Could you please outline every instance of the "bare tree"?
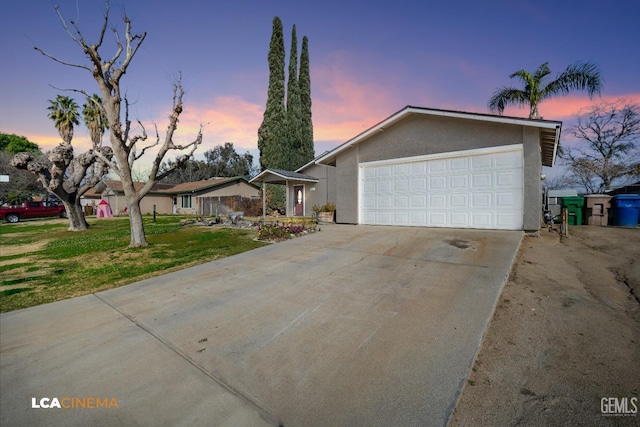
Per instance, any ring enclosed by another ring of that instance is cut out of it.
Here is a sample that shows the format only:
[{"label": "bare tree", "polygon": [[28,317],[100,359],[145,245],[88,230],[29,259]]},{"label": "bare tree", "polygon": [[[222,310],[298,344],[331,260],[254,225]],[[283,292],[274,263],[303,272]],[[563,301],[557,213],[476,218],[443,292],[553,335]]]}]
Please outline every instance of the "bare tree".
[{"label": "bare tree", "polygon": [[[153,187],[159,181],[172,170],[160,170],[162,160],[170,150],[188,150],[187,154],[178,157],[175,168],[188,160],[202,140],[202,127],[193,141],[185,145],[174,144],[173,138],[183,106],[184,89],[180,78],[173,84],[173,105],[168,127],[162,142],[156,128],[155,140],[140,149],[138,144],[143,144],[148,137],[144,127],[138,120],[142,133],[133,136],[129,116],[129,103],[126,97],[122,96],[120,84],[132,60],[146,37],[146,32],[139,34],[132,33],[130,19],[124,14],[123,19],[125,27],[123,40],[117,29],[113,29],[116,46],[115,52],[107,59],[102,59],[101,50],[109,21],[109,0],[105,4],[104,20],[97,41],[90,45],[74,21],[67,22],[56,5],[55,10],[67,34],[78,45],[89,60],[89,65],[70,63],[59,59],[48,54],[36,46],[35,49],[49,58],[61,64],[86,70],[92,75],[99,88],[105,115],[109,123],[110,141],[114,156],[115,162],[105,156],[100,157],[120,178],[127,203],[130,220],[130,247],[147,246],[140,206],[140,201]],[[134,163],[153,147],[158,148],[147,180],[142,187],[135,188],[132,172]],[[88,96],[88,93],[80,89],[71,89]],[[121,109],[124,103],[124,118]]]},{"label": "bare tree", "polygon": [[64,205],[66,213],[69,219],[69,231],[82,231],[88,228],[81,205],[81,196],[97,184],[108,171],[107,163],[103,159],[110,161],[112,157],[112,151],[110,147],[96,147],[75,157],[71,143],[63,142],[47,154],[49,162],[39,160],[31,153],[25,152],[16,154],[11,160],[10,165],[19,169],[27,170],[35,175],[46,191],[57,196]]},{"label": "bare tree", "polygon": [[582,186],[589,193],[601,193],[617,184],[624,184],[624,180],[637,179],[640,175],[640,150],[637,141],[640,134],[640,104],[630,104],[623,100],[619,100],[614,103],[602,103],[582,110],[578,117],[576,125],[570,129],[570,133],[580,141],[578,146],[567,151],[566,162],[573,183]]}]

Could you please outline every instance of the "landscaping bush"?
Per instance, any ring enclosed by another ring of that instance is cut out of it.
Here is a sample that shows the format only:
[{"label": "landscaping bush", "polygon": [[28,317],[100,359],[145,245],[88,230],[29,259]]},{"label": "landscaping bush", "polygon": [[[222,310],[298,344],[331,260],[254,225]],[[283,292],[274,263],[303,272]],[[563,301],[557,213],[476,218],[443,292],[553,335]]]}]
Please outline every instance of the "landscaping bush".
[{"label": "landscaping bush", "polygon": [[301,235],[306,231],[312,231],[312,229],[306,228],[302,225],[290,225],[268,224],[264,224],[259,227],[257,238],[260,240],[277,240],[275,241],[283,240]]}]

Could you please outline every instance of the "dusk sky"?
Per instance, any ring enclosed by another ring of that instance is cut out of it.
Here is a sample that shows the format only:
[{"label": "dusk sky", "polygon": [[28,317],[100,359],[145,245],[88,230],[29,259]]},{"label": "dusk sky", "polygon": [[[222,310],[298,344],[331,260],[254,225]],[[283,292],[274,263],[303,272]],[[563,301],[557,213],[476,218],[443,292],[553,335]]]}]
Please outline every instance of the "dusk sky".
[{"label": "dusk sky", "polygon": [[[497,88],[518,83],[507,76],[522,68],[532,71],[547,60],[554,76],[575,61],[591,61],[599,67],[605,80],[602,95],[591,100],[582,92],[540,103],[540,114],[546,119],[563,121],[563,144],[572,144],[567,131],[579,109],[597,102],[623,98],[640,104],[640,0],[598,1],[426,1],[373,2],[369,1],[220,1],[110,0],[110,24],[123,32],[123,11],[130,17],[134,33],[147,32],[147,37],[122,81],[131,105],[131,118],[141,120],[152,135],[153,122],[157,123],[161,138],[167,125],[174,79],[181,71],[186,92],[185,107],[175,139],[177,143],[193,141],[201,122],[204,126],[204,143],[199,153],[230,140],[240,153],[250,150],[258,159],[257,133],[265,107],[268,82],[267,57],[274,15],[283,21],[288,64],[292,24],[297,26],[299,56],[303,35],[309,38],[315,148],[317,155],[344,142],[408,105],[488,114],[487,101]],[[72,95],[81,106],[84,101],[80,94],[56,90],[76,88],[97,94],[97,86],[87,71],[58,64],[34,50],[34,45],[66,62],[88,64],[79,47],[66,34],[52,6],[57,3],[66,19],[75,20],[90,44],[95,42],[103,20],[104,2],[97,0],[24,0],[4,3],[0,23],[0,88],[3,100],[0,106],[0,132],[22,135],[48,151],[61,141],[47,113],[48,100],[59,94]],[[78,151],[88,148],[89,137],[84,125],[77,127],[73,143]],[[114,54],[112,33],[107,32],[103,59]],[[508,108],[504,114],[527,118],[529,109]]]}]

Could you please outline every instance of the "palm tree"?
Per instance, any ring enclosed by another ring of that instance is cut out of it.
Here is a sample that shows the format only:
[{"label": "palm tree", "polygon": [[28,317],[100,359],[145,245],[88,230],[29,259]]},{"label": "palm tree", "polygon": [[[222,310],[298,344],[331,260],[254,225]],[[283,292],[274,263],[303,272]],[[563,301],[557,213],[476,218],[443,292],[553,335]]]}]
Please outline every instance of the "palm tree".
[{"label": "palm tree", "polygon": [[73,126],[79,124],[78,104],[72,99],[66,96],[58,95],[55,100],[49,100],[50,106],[47,108],[50,112],[48,118],[52,119],[56,128],[58,129],[60,135],[65,143],[70,143],[73,137]]},{"label": "palm tree", "polygon": [[577,62],[566,69],[552,81],[548,82],[546,78],[551,72],[547,62],[539,67],[533,75],[524,69],[517,71],[508,77],[513,78],[518,77],[524,84],[524,89],[505,87],[495,91],[488,104],[490,110],[502,114],[506,105],[513,104],[523,106],[528,104],[530,108],[529,119],[541,119],[538,112],[538,105],[541,101],[559,95],[564,95],[574,90],[586,90],[590,98],[596,93],[600,94],[603,80],[598,69],[594,64]]},{"label": "palm tree", "polygon": [[102,137],[105,131],[108,127],[108,123],[103,110],[101,98],[96,94],[90,97],[87,97],[87,101],[83,106],[82,113],[85,125],[86,125],[90,132],[91,139],[94,145],[94,148],[101,146]]}]

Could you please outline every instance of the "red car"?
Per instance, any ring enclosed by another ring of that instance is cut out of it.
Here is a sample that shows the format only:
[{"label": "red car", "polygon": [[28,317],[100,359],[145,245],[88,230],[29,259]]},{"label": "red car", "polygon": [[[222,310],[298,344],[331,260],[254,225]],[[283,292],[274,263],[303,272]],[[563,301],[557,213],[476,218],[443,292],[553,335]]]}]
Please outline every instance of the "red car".
[{"label": "red car", "polygon": [[4,208],[0,208],[0,218],[4,218],[6,222],[13,223],[17,223],[20,219],[46,217],[50,217],[57,216],[62,218],[66,218],[67,214],[63,205],[58,204],[51,202],[30,202],[24,202],[21,206],[15,206]]}]

